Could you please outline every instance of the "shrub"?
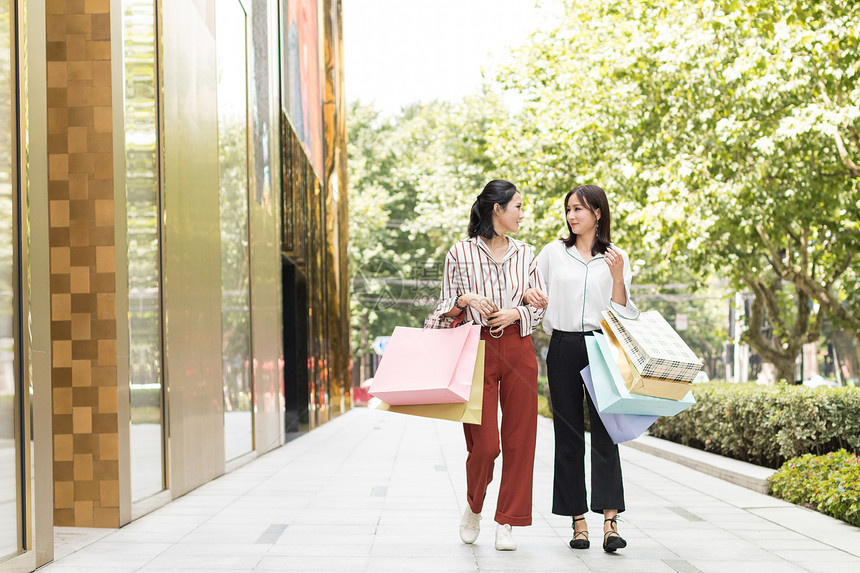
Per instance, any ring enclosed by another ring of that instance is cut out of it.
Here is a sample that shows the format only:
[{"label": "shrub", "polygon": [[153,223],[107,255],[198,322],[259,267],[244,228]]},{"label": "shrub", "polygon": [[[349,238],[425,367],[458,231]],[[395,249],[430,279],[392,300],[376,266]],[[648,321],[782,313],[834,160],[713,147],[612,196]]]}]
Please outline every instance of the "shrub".
[{"label": "shrub", "polygon": [[551,404],[548,386],[547,377],[543,376],[538,376],[538,414],[545,417],[552,418]]},{"label": "shrub", "polygon": [[787,460],[807,453],[819,455],[843,448],[854,453],[860,452],[860,390],[849,388],[820,388],[812,389],[800,386],[763,387],[753,384],[709,383],[694,386],[693,392],[696,398],[696,404],[676,416],[660,418],[650,430],[651,435],[756,464],[777,468]]},{"label": "shrub", "polygon": [[142,387],[139,385],[131,385],[130,390],[131,394],[130,401],[132,408],[142,408],[147,407],[156,408],[160,408],[161,402],[161,388],[148,385]]},{"label": "shrub", "polygon": [[10,395],[2,395],[0,398],[0,439],[13,439],[15,436],[15,417],[13,413],[15,405],[14,396]]},{"label": "shrub", "polygon": [[769,478],[772,494],[792,503],[808,505],[822,512],[854,525],[860,526],[860,457],[842,449],[818,457],[808,454],[789,460],[774,474]]}]

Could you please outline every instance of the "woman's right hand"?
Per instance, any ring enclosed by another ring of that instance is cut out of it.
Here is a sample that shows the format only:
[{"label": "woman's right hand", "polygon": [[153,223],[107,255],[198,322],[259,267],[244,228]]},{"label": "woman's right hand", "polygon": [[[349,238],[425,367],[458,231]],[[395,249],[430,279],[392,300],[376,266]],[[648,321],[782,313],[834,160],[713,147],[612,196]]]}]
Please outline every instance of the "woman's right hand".
[{"label": "woman's right hand", "polygon": [[464,299],[467,300],[466,304],[479,313],[486,319],[490,319],[490,315],[498,311],[499,309],[495,302],[485,296],[475,293],[469,292],[461,295],[461,303]]},{"label": "woman's right hand", "polygon": [[526,303],[538,309],[547,307],[548,303],[548,297],[540,288],[529,288],[524,292],[523,299]]}]

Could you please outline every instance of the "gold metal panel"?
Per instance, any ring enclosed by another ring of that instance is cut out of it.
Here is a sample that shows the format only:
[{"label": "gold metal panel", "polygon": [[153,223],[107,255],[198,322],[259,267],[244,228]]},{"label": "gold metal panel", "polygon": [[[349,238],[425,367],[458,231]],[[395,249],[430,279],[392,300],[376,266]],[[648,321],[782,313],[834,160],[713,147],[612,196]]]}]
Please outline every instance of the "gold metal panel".
[{"label": "gold metal panel", "polygon": [[[106,318],[128,317],[128,277],[124,118],[123,113],[123,58],[122,41],[123,19],[122,0],[110,0],[110,17],[107,22],[93,18],[93,38],[114,37],[109,65],[105,66],[102,62],[93,62],[94,85],[109,86],[112,91],[113,111],[113,138],[107,139],[101,134],[87,134],[87,145],[94,149],[105,149],[108,144],[113,152],[114,196],[112,213],[115,223],[115,245],[109,249],[102,247],[96,247],[97,272],[115,272],[116,295],[111,299],[116,313]],[[100,494],[115,498],[119,513],[119,525],[125,525],[131,521],[132,515],[130,467],[129,394],[129,330],[127,320],[112,320],[116,330],[116,357],[117,387],[100,386],[98,397],[101,411],[109,412],[111,403],[117,416],[117,434],[99,436],[99,451],[103,460],[117,459],[119,480],[105,480],[100,483]],[[97,313],[100,319],[105,309],[97,309]]]},{"label": "gold metal panel", "polygon": [[163,87],[163,139],[164,165],[163,188],[163,268],[165,351],[165,377],[168,391],[170,494],[177,497],[224,472],[223,401],[221,364],[220,253],[219,203],[216,90],[214,2],[171,0],[162,3]]},{"label": "gold metal panel", "polygon": [[24,9],[19,28],[19,47],[27,63],[20,88],[22,107],[21,114],[28,119],[21,124],[29,126],[28,165],[22,167],[22,181],[26,188],[20,191],[27,194],[27,201],[23,202],[22,220],[26,221],[23,259],[29,261],[29,272],[25,282],[29,297],[23,297],[23,309],[29,316],[29,345],[26,349],[29,357],[29,368],[24,368],[32,394],[31,401],[33,434],[32,461],[33,474],[28,481],[32,486],[28,501],[32,523],[27,553],[5,564],[3,569],[28,571],[53,560],[53,451],[51,366],[51,324],[52,298],[50,290],[50,267],[47,136],[48,132],[48,91],[45,79],[47,74],[46,9],[44,0],[27,0],[19,5]]},{"label": "gold metal panel", "polygon": [[18,223],[21,193],[17,184],[19,167],[19,142],[23,139],[17,127],[19,111],[16,99],[18,88],[16,75],[17,59],[14,5],[8,0],[0,2],[0,97],[0,212],[0,318],[2,357],[0,361],[0,464],[0,490],[4,499],[0,506],[0,562],[25,551],[29,531],[22,527],[28,519],[31,510],[23,487],[28,481],[28,446],[30,442],[27,421],[27,395],[21,384],[21,372],[26,359],[22,352],[27,339],[22,329],[21,301],[26,295],[19,286],[19,278],[24,270],[19,263],[21,228]]},{"label": "gold metal panel", "polygon": [[346,251],[346,164],[346,144],[345,103],[343,91],[342,12],[340,0],[322,0],[325,28],[324,53],[325,59],[323,120],[325,157],[324,254],[325,283],[326,333],[330,355],[329,384],[331,411],[333,416],[343,412],[351,406],[351,377],[349,372],[348,281]]}]

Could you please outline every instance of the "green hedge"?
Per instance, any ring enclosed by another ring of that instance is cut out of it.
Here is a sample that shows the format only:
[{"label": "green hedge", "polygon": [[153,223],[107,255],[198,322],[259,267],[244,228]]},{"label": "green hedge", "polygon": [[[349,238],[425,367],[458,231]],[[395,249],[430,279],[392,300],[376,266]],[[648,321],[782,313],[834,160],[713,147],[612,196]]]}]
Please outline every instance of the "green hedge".
[{"label": "green hedge", "polygon": [[807,505],[821,512],[860,527],[860,457],[841,449],[821,456],[808,454],[789,460],[774,474],[768,480],[771,484],[771,491],[773,495],[795,504]]},{"label": "green hedge", "polygon": [[550,418],[552,418],[551,404],[549,391],[547,377],[543,376],[538,376],[538,414]]},{"label": "green hedge", "polygon": [[0,396],[0,439],[11,439],[15,437],[14,412],[14,396],[10,395]]},{"label": "green hedge", "polygon": [[676,416],[660,418],[650,430],[651,435],[737,459],[777,469],[787,460],[805,454],[822,454],[843,449],[860,454],[860,390],[853,388],[824,388],[810,389],[805,387],[781,385],[773,387],[762,387],[754,384],[708,383],[696,385],[693,390],[697,403]]},{"label": "green hedge", "polygon": [[161,388],[140,387],[131,384],[130,389],[131,395],[130,400],[132,408],[142,408],[147,407],[156,408],[160,408],[161,402]]}]

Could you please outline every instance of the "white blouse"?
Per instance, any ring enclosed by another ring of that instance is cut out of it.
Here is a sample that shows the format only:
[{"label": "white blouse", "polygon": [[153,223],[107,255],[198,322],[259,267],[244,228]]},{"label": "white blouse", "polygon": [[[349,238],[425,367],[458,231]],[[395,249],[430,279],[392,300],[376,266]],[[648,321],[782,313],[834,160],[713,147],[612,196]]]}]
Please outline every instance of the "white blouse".
[{"label": "white blouse", "polygon": [[[539,272],[533,250],[530,245],[509,237],[508,248],[501,262],[495,261],[489,248],[480,236],[459,241],[453,245],[446,256],[440,302],[437,308],[437,313],[445,313],[453,308],[458,295],[468,292],[473,292],[489,298],[501,309],[516,309],[520,318],[517,326],[522,337],[529,336],[536,328],[544,313],[544,309],[537,309],[524,303],[522,299],[526,288],[545,288]],[[466,321],[470,320],[483,326],[487,326],[487,322],[479,312],[468,306],[464,311]]]},{"label": "white blouse", "polygon": [[574,246],[567,248],[562,241],[557,240],[545,246],[537,257],[538,267],[544,279],[549,300],[543,320],[543,330],[550,335],[553,330],[580,332],[600,329],[601,312],[610,308],[623,317],[633,319],[639,317],[639,310],[631,300],[630,291],[632,272],[627,253],[620,249],[623,259],[623,279],[628,302],[624,307],[612,301],[613,280],[603,254],[595,256],[586,263]]}]

